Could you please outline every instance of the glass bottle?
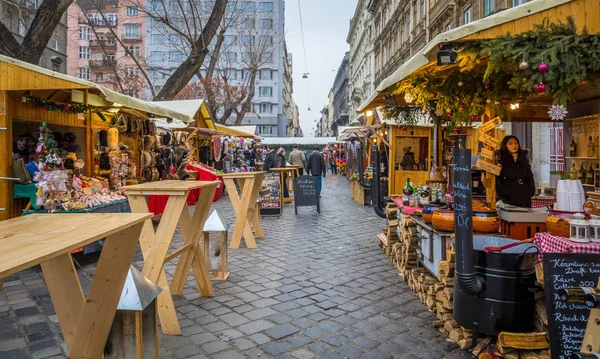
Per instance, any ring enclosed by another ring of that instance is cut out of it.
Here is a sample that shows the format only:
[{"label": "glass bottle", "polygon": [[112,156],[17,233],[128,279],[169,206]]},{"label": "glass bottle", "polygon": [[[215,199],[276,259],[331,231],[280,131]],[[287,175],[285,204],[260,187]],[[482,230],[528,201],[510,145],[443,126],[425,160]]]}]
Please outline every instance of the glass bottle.
[{"label": "glass bottle", "polygon": [[421,183],[420,182],[415,192],[416,202],[417,202],[417,206],[422,208],[423,206],[421,202],[421,195],[423,191],[423,187]]},{"label": "glass bottle", "polygon": [[594,183],[594,170],[591,163],[587,171],[586,176],[586,183],[590,185],[593,185]]},{"label": "glass bottle", "polygon": [[576,157],[577,155],[577,145],[573,137],[572,140],[570,144],[570,157]]},{"label": "glass bottle", "polygon": [[589,136],[587,147],[587,157],[594,157],[594,151],[595,146],[594,144],[594,140],[592,136]]},{"label": "glass bottle", "polygon": [[578,178],[578,172],[575,166],[575,163],[573,163],[570,172],[570,179],[573,180],[577,180]]},{"label": "glass bottle", "polygon": [[583,183],[581,184],[585,183],[586,177],[586,171],[584,167],[583,166],[583,162],[581,162],[580,165],[580,167],[578,171],[578,179]]},{"label": "glass bottle", "polygon": [[406,184],[405,185],[403,189],[403,194],[402,196],[403,200],[403,204],[404,206],[408,206],[410,202],[410,197],[413,195],[414,191],[410,183],[410,178],[407,178]]}]

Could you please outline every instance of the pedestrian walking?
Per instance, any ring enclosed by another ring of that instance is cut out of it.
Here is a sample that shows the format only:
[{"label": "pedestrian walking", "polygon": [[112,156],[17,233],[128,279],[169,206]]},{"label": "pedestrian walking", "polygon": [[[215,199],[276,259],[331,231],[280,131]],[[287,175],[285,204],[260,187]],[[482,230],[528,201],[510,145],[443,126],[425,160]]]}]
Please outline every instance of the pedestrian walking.
[{"label": "pedestrian walking", "polygon": [[321,197],[322,183],[322,177],[326,177],[326,167],[325,162],[323,156],[319,151],[319,147],[315,145],[313,152],[309,156],[308,160],[307,169],[308,175],[311,175],[317,177],[317,189],[319,198]]},{"label": "pedestrian walking", "polygon": [[300,166],[299,171],[299,175],[303,175],[304,173],[304,169],[306,166],[307,160],[305,155],[303,151],[300,151],[297,145],[295,145],[289,157],[290,161],[291,164],[295,166]]},{"label": "pedestrian walking", "polygon": [[273,167],[276,168],[284,168],[286,165],[285,155],[286,153],[284,148],[280,147],[277,151],[277,155],[275,156],[274,165]]},{"label": "pedestrian walking", "polygon": [[333,151],[330,156],[330,163],[332,174],[337,174],[337,165],[336,160],[337,160],[336,156],[335,151]]},{"label": "pedestrian walking", "polygon": [[267,154],[265,157],[264,163],[263,166],[263,170],[266,171],[271,170],[269,169],[276,166],[274,166],[275,160],[275,153],[273,149],[267,148]]}]

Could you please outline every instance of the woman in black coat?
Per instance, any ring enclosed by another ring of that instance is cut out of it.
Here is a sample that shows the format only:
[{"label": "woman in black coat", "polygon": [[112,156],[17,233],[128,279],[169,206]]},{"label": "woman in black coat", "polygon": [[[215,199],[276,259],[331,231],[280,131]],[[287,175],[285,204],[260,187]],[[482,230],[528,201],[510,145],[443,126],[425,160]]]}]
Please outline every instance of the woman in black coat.
[{"label": "woman in black coat", "polygon": [[497,160],[502,169],[500,175],[496,180],[496,185],[497,199],[503,201],[504,203],[520,207],[531,208],[531,198],[535,193],[535,186],[534,177],[527,157],[528,151],[521,148],[517,137],[511,135],[505,137],[501,144],[501,148],[497,153]]}]

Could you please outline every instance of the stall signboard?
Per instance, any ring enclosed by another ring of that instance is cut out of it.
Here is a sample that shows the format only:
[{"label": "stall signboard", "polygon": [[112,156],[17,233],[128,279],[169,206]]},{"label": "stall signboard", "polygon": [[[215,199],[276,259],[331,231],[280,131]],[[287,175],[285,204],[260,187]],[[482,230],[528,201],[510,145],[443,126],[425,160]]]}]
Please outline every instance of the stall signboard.
[{"label": "stall signboard", "polygon": [[491,130],[501,125],[502,121],[499,116],[495,118],[482,124],[478,129],[480,133],[483,133]]},{"label": "stall signboard", "polygon": [[475,166],[489,173],[491,173],[497,176],[499,176],[501,172],[501,167],[485,161],[484,159],[480,158],[478,158]]},{"label": "stall signboard", "polygon": [[488,135],[484,133],[480,133],[479,139],[478,140],[486,145],[487,145],[493,148],[496,148],[499,141],[495,137],[491,136]]},{"label": "stall signboard", "polygon": [[563,288],[580,287],[597,287],[600,274],[600,262],[597,254],[549,253],[544,253],[543,258],[545,293],[548,318],[548,328],[550,340],[552,359],[566,359],[571,358],[571,353],[576,353],[580,351],[591,309],[583,302],[568,302],[560,298],[558,291]]},{"label": "stall signboard", "polygon": [[493,160],[495,157],[495,152],[492,150],[486,148],[482,148],[479,155],[484,158]]},{"label": "stall signboard", "polygon": [[283,204],[282,202],[281,173],[277,171],[267,171],[263,180],[259,194],[260,210],[260,216],[281,216]]},{"label": "stall signboard", "polygon": [[314,176],[304,175],[297,177],[294,181],[294,194],[295,212],[297,215],[297,208],[303,206],[317,206],[317,213],[320,213],[320,204],[318,194],[318,187],[317,182],[318,178]]}]

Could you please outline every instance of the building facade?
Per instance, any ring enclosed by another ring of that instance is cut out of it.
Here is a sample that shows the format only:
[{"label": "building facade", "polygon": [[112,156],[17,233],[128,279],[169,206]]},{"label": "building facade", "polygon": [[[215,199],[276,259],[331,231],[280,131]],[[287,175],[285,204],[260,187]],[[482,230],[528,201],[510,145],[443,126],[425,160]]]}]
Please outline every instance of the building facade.
[{"label": "building facade", "polygon": [[374,58],[372,37],[373,35],[373,16],[368,10],[369,0],[359,0],[353,17],[350,22],[350,28],[346,40],[350,47],[350,54],[348,70],[349,81],[348,82],[348,90],[349,98],[348,102],[349,120],[349,125],[360,125],[361,115],[356,113],[356,109],[373,94],[375,89],[374,82],[374,66],[375,62]]},{"label": "building facade", "polygon": [[142,73],[146,70],[144,57],[145,31],[145,14],[134,1],[116,1],[103,3],[103,8],[98,8],[97,4],[90,2],[75,2],[68,8],[68,32],[67,37],[69,43],[67,65],[67,71],[69,75],[97,83],[130,96],[145,99],[151,99],[143,89],[149,84]]},{"label": "building facade", "polygon": [[349,108],[348,104],[349,100],[349,94],[348,90],[349,84],[349,66],[350,52],[346,52],[341,64],[337,72],[331,92],[333,109],[332,121],[330,124],[331,136],[337,136],[338,132],[337,130],[339,126],[347,126],[349,123]]},{"label": "building facade", "polygon": [[[0,3],[0,20],[13,35],[20,44],[23,40],[35,16],[36,11],[43,0],[5,0]],[[67,73],[67,13],[65,12],[58,25],[53,31],[52,37],[46,46],[38,64],[40,66],[55,71],[63,73]]]},{"label": "building facade", "polygon": [[[285,22],[285,0],[262,0],[256,1],[230,2],[225,17],[226,31],[224,36],[223,47],[217,62],[217,73],[226,77],[229,85],[248,88],[250,67],[259,67],[254,85],[255,93],[252,103],[252,110],[244,116],[241,125],[257,125],[258,135],[267,137],[274,136],[285,137],[289,133],[288,128],[293,125],[292,105],[293,101],[292,62],[292,57],[287,53],[284,30]],[[185,59],[190,49],[178,34],[159,21],[149,17],[146,19],[147,29],[146,38],[150,39],[145,48],[149,76],[152,80],[155,92],[159,92],[168,78]],[[200,70],[200,75],[205,76],[210,65],[210,57]],[[211,7],[214,2],[201,0],[206,8],[205,14],[210,15]],[[159,6],[155,2],[150,1],[148,6]],[[232,116],[227,123],[233,123]],[[169,4],[178,2],[163,2]],[[175,18],[176,22],[182,20]]]}]

